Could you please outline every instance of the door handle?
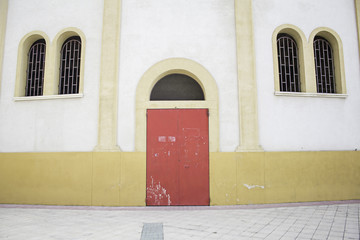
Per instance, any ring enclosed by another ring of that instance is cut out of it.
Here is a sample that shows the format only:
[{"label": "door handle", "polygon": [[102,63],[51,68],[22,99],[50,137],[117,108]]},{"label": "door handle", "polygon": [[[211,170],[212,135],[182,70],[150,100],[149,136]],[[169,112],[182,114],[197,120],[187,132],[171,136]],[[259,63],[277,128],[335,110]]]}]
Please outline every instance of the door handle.
[{"label": "door handle", "polygon": [[184,165],[184,168],[189,168],[191,166],[187,165]]}]

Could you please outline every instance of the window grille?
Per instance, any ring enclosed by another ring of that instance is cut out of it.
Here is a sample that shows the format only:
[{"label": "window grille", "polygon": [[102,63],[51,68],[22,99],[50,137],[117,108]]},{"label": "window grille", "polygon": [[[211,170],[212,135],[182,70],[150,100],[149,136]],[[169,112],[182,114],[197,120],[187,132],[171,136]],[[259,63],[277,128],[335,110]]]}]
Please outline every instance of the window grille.
[{"label": "window grille", "polygon": [[316,75],[317,92],[322,93],[335,93],[336,91],[334,71],[334,64],[333,51],[331,46],[329,42],[325,39],[321,37],[316,37],[314,40],[314,55]]},{"label": "window grille", "polygon": [[63,45],[61,49],[60,57],[61,55],[60,69],[59,90],[59,94],[74,94],[79,93],[80,75],[81,50],[81,41],[80,37],[72,37],[67,39]]},{"label": "window grille", "polygon": [[298,48],[296,42],[290,35],[286,34],[279,34],[277,38],[278,63],[280,91],[293,92],[300,92],[301,90],[300,86],[299,65]]},{"label": "window grille", "polygon": [[35,42],[30,48],[28,55],[28,60],[26,76],[26,81],[25,96],[39,96],[43,94],[44,71],[45,62],[46,44],[44,38]]}]

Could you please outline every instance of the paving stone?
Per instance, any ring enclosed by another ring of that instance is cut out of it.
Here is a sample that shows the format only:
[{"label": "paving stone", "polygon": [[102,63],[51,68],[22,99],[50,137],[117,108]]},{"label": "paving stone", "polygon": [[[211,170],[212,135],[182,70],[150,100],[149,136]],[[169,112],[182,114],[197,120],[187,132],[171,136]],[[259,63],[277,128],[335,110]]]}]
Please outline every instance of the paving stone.
[{"label": "paving stone", "polygon": [[301,206],[292,206],[292,204],[284,204],[278,207],[268,207],[267,205],[251,206],[194,207],[169,207],[157,208],[141,207],[137,208],[95,207],[34,206],[0,205],[0,239],[47,239],[51,240],[64,239],[108,240],[117,239],[141,239],[144,232],[145,223],[162,223],[163,240],[190,239],[300,239],[359,239],[359,223],[360,201],[338,203],[320,203]]}]

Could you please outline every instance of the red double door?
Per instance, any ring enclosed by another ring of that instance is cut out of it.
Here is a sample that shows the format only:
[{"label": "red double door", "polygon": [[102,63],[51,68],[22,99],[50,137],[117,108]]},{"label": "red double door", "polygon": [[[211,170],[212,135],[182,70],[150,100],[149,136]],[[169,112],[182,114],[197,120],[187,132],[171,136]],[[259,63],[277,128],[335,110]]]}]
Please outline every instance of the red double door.
[{"label": "red double door", "polygon": [[208,109],[153,109],[147,111],[147,182],[146,201],[147,205],[209,205],[209,153],[208,120]]}]

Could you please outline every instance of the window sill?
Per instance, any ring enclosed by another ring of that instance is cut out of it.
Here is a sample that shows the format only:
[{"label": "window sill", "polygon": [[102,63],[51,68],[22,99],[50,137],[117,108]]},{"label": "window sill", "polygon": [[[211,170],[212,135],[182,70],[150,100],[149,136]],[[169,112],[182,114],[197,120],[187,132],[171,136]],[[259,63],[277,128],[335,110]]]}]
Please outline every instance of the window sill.
[{"label": "window sill", "polygon": [[27,101],[44,100],[63,99],[69,99],[78,98],[82,98],[83,96],[83,94],[81,93],[79,94],[68,94],[50,95],[37,96],[21,97],[14,97],[13,100],[16,101]]},{"label": "window sill", "polygon": [[274,92],[275,96],[280,96],[297,97],[309,97],[326,98],[346,98],[349,96],[346,94],[338,94],[320,93],[315,93],[297,92],[284,92],[276,91]]}]

